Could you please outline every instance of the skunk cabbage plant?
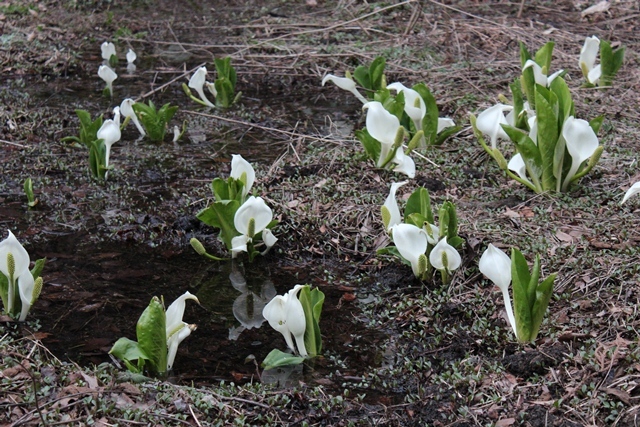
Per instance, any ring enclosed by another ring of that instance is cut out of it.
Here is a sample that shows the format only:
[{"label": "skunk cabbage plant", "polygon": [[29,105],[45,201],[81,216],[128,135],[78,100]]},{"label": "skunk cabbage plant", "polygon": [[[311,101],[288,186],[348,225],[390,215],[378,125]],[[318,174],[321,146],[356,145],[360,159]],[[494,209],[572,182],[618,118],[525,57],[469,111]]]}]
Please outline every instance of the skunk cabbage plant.
[{"label": "skunk cabbage plant", "polygon": [[113,97],[113,83],[118,77],[115,71],[106,65],[100,65],[98,71],[98,75],[106,84],[104,91],[105,96]]},{"label": "skunk cabbage plant", "polygon": [[139,373],[148,372],[153,375],[164,375],[172,369],[179,344],[196,329],[196,325],[187,324],[182,320],[186,304],[186,300],[190,299],[198,302],[197,297],[187,292],[172,303],[165,311],[163,304],[158,297],[153,297],[148,306],[144,311],[137,322],[136,330],[137,342],[126,338],[120,338],[114,345],[109,353],[123,361],[128,369],[132,372]]},{"label": "skunk cabbage plant", "polygon": [[398,257],[411,267],[415,276],[422,280],[431,279],[434,269],[439,271],[444,284],[448,283],[451,272],[460,267],[461,257],[457,251],[463,246],[464,240],[457,235],[458,227],[455,206],[450,202],[444,202],[438,211],[439,226],[435,224],[435,220],[428,191],[424,188],[418,188],[410,195],[404,210],[404,223],[400,217],[399,209],[395,203],[395,192],[402,183],[392,184],[390,193],[381,209],[383,224],[391,236],[395,246],[386,247],[378,250],[378,254],[388,254]]},{"label": "skunk cabbage plant", "polygon": [[315,357],[321,353],[322,343],[319,323],[325,296],[318,288],[311,290],[309,285],[297,285],[286,294],[276,296],[263,308],[263,316],[272,328],[282,334],[289,349],[300,357],[292,355],[276,349],[272,350],[264,360],[263,365],[266,370],[276,367],[302,363],[305,357]]},{"label": "skunk cabbage plant", "polygon": [[356,89],[356,83],[349,74],[347,77],[339,77],[331,74],[327,74],[322,81],[322,86],[324,86],[326,82],[332,82],[339,88],[347,91],[352,93],[358,100],[364,104],[365,104],[369,101]]},{"label": "skunk cabbage plant", "polygon": [[[479,262],[479,268],[482,273],[501,289],[509,322],[519,342],[526,343],[535,341],[546,310],[551,297],[556,274],[552,274],[539,283],[540,269],[540,263],[539,256],[536,257],[531,273],[525,259],[518,249],[512,249],[510,258],[502,251],[491,244],[483,254]],[[513,310],[510,302],[508,287],[512,282],[513,294]]]},{"label": "skunk cabbage plant", "polygon": [[[623,62],[624,58],[624,47],[613,50],[610,43],[606,41],[602,41],[595,36],[586,38],[580,53],[579,62],[579,66],[587,82],[587,87],[592,87],[596,86],[603,87],[611,86],[612,82]],[[596,65],[598,53],[600,53],[600,64]]]},{"label": "skunk cabbage plant", "polygon": [[[546,73],[550,66],[553,43],[549,42],[538,51],[533,59],[523,44],[521,44],[521,59],[523,70],[521,77],[510,85],[513,98],[513,105],[498,104],[482,112],[477,118],[471,114],[470,119],[476,137],[485,150],[509,176],[537,193],[549,191],[566,192],[571,186],[595,167],[603,151],[596,135],[602,123],[603,117],[598,117],[588,121],[576,118],[575,107],[568,87],[562,76],[557,73],[547,78]],[[508,163],[501,149],[497,143],[497,139],[509,139],[515,147],[515,153]],[[485,142],[484,135],[489,135],[490,143]],[[537,74],[539,66],[542,76]]]},{"label": "skunk cabbage plant", "polygon": [[[241,252],[248,252],[250,262],[258,254],[265,254],[276,243],[277,239],[271,231],[277,223],[273,218],[273,213],[261,197],[249,196],[253,184],[255,180],[255,172],[252,166],[239,155],[233,155],[232,160],[230,177],[226,180],[215,178],[211,185],[215,197],[215,201],[197,214],[198,219],[211,226],[220,229],[220,238],[234,258]],[[212,259],[219,259],[207,253],[201,243],[192,239],[191,244],[199,254]],[[261,252],[257,250],[257,245],[261,241],[264,245],[265,249]]]},{"label": "skunk cabbage plant", "polygon": [[31,307],[39,297],[43,284],[43,280],[40,275],[45,263],[45,259],[36,260],[34,267],[30,271],[30,255],[9,229],[8,236],[0,244],[0,296],[2,300],[5,313],[11,317],[20,321],[25,320]]},{"label": "skunk cabbage plant", "polygon": [[145,137],[146,133],[137,116],[133,108],[135,102],[132,98],[128,98],[123,100],[120,106],[120,111],[123,117],[125,117],[124,123],[122,125],[122,129],[126,126],[130,120],[133,122],[141,136],[141,137]]}]

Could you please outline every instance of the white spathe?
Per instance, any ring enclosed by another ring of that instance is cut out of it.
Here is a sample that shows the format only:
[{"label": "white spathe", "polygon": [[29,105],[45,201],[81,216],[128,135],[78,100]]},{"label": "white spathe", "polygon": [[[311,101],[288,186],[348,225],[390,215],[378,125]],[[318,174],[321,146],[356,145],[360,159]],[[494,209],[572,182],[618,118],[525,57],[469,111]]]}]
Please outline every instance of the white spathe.
[{"label": "white spathe", "polygon": [[516,153],[507,164],[508,169],[514,172],[521,178],[526,181],[530,183],[530,181],[527,176],[526,167],[525,163],[520,153]]},{"label": "white spathe", "polygon": [[622,204],[623,204],[632,196],[636,194],[640,193],[640,181],[635,183],[626,191],[626,192],[621,203]]},{"label": "white spathe", "polygon": [[579,65],[584,75],[588,82],[594,85],[597,85],[601,76],[601,65],[595,65],[596,59],[599,52],[600,40],[595,36],[587,37],[581,50],[579,60]]},{"label": "white spathe", "polygon": [[388,84],[387,89],[395,90],[398,93],[403,92],[405,101],[404,110],[414,123],[418,130],[422,129],[422,120],[426,114],[426,104],[418,92],[410,88],[405,87],[402,83],[398,82]]},{"label": "white spathe", "polygon": [[553,80],[563,72],[563,70],[558,71],[549,76],[544,74],[541,67],[533,60],[529,59],[524,63],[523,71],[530,67],[533,69],[534,77],[536,84],[546,87],[550,86]]},{"label": "white spathe", "polygon": [[118,114],[114,115],[114,119],[105,120],[100,128],[97,133],[97,138],[103,140],[106,149],[105,154],[105,167],[108,167],[109,163],[110,153],[111,147],[115,142],[119,141],[121,137],[121,133],[119,119],[120,114],[118,109]]},{"label": "white spathe", "polygon": [[495,149],[497,146],[497,142],[498,138],[508,140],[509,138],[501,126],[503,124],[509,124],[503,112],[513,110],[512,106],[502,104],[498,103],[480,113],[476,121],[476,126],[479,131],[490,137],[491,144],[491,148]]},{"label": "white spathe", "polygon": [[167,357],[167,371],[171,370],[173,365],[179,344],[195,330],[195,325],[190,325],[181,320],[183,319],[187,298],[199,302],[196,296],[187,291],[173,302],[166,310],[166,330],[167,348],[168,352]]},{"label": "white spathe", "polygon": [[387,211],[389,215],[389,222],[386,224],[384,224],[387,231],[389,231],[393,226],[401,223],[401,215],[396,199],[396,195],[397,189],[404,185],[408,183],[408,181],[403,181],[396,183],[392,183],[389,194],[384,202],[383,206]]},{"label": "white spathe", "polygon": [[244,185],[242,190],[243,194],[245,198],[250,191],[255,180],[255,172],[251,164],[247,161],[240,155],[236,154],[232,154],[231,171],[230,176],[235,179],[242,181]]},{"label": "white spathe", "polygon": [[360,100],[364,105],[369,101],[363,96],[360,93],[356,88],[356,83],[353,79],[345,77],[339,77],[331,74],[327,74],[322,81],[322,86],[324,86],[327,81],[333,82],[337,86],[342,89],[350,92]]},{"label": "white spathe", "polygon": [[403,173],[410,178],[414,178],[416,171],[415,163],[412,158],[405,154],[401,146],[396,151],[394,155],[393,161],[396,165],[393,170],[395,172]]},{"label": "white spathe", "polygon": [[[5,312],[10,313],[14,310],[13,304],[15,297],[16,284],[22,289],[26,296],[28,290],[33,288],[34,279],[29,269],[30,259],[28,252],[20,243],[10,230],[8,230],[8,237],[0,243],[0,272],[7,278],[8,290],[8,307],[5,307]],[[13,267],[10,272],[8,258],[10,253],[13,258]],[[29,298],[29,303],[31,302],[31,298]],[[21,320],[24,320],[21,315]]]},{"label": "white spathe", "polygon": [[393,241],[401,256],[411,263],[413,272],[416,277],[420,277],[422,274],[420,263],[420,256],[425,257],[425,253],[428,245],[427,234],[423,229],[411,224],[403,224],[394,225],[391,230]]},{"label": "white spathe", "polygon": [[396,116],[388,112],[380,102],[376,101],[371,101],[363,105],[363,109],[367,109],[366,122],[366,128],[369,134],[375,139],[381,143],[381,149],[379,158],[377,163],[377,167],[381,167],[383,162],[386,160],[393,147],[400,123]]},{"label": "white spathe", "polygon": [[135,52],[131,49],[129,49],[126,55],[126,57],[128,64],[133,64],[133,63],[137,58],[137,56]]},{"label": "white spathe", "polygon": [[[305,358],[308,354],[304,342],[304,335],[306,328],[306,322],[304,310],[298,298],[298,294],[303,285],[297,285],[286,294],[281,296],[277,295],[265,306],[262,313],[264,318],[267,320],[271,327],[282,334],[289,348],[295,352],[297,347],[297,352]],[[296,346],[294,346],[293,339],[295,339]]]},{"label": "white spathe", "polygon": [[203,66],[198,68],[194,74],[193,74],[188,83],[188,87],[194,89],[198,94],[200,98],[206,105],[210,107],[214,107],[214,104],[210,102],[204,93],[203,89],[206,82],[207,73],[207,69]]},{"label": "white spathe", "polygon": [[437,127],[437,132],[438,134],[443,130],[449,127],[455,127],[455,122],[450,118],[445,118],[447,117],[443,118],[438,118]]},{"label": "white spathe", "polygon": [[433,267],[438,270],[442,270],[453,271],[460,267],[461,263],[461,257],[457,250],[454,247],[447,243],[447,237],[445,236],[437,243],[430,253],[429,260]]},{"label": "white spathe", "polygon": [[[247,243],[252,241],[253,237],[258,233],[266,229],[273,218],[272,210],[269,208],[261,197],[250,196],[237,210],[234,217],[234,225],[236,229],[241,235],[232,238],[232,256],[236,257],[238,252],[247,252]],[[275,243],[272,238],[268,237],[269,242]],[[250,230],[250,225],[253,221],[253,230]]]},{"label": "white spathe", "polygon": [[142,137],[146,136],[146,133],[137,116],[133,108],[135,102],[132,98],[128,98],[123,100],[120,106],[120,111],[123,116],[132,120],[139,132]]},{"label": "white spathe", "polygon": [[105,41],[101,45],[101,55],[104,60],[109,61],[111,57],[111,56],[116,55],[116,51],[115,46],[113,43]]},{"label": "white spathe", "polygon": [[582,119],[576,119],[570,115],[565,121],[562,130],[562,135],[565,140],[567,149],[572,158],[572,162],[571,167],[566,176],[563,185],[563,192],[567,188],[571,180],[578,171],[581,165],[592,156],[598,147],[599,143],[597,136],[587,121]]},{"label": "white spathe", "polygon": [[112,70],[109,66],[105,65],[100,65],[98,71],[98,75],[107,85],[110,95],[114,94],[112,88],[113,81],[115,81],[118,77],[114,70]]},{"label": "white spathe", "polygon": [[497,286],[499,287],[502,292],[508,319],[514,333],[517,336],[515,320],[509,294],[509,286],[511,282],[511,261],[510,257],[491,243],[482,255],[479,262],[479,271],[483,274]]}]

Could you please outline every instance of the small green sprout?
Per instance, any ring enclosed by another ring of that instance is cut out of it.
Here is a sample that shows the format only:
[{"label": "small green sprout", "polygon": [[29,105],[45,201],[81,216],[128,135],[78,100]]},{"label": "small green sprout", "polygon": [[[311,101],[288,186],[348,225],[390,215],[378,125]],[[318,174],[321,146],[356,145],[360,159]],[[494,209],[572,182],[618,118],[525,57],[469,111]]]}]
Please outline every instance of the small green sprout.
[{"label": "small green sprout", "polygon": [[28,201],[28,206],[31,208],[36,206],[38,202],[38,201],[35,197],[33,190],[33,186],[32,181],[30,177],[29,177],[25,180],[24,185],[24,191]]}]

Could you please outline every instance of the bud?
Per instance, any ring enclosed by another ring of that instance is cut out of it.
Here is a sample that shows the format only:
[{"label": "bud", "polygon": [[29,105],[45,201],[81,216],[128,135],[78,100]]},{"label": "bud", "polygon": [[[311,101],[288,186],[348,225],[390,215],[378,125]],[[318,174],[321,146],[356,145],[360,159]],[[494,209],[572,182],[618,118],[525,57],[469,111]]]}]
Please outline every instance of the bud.
[{"label": "bud", "polygon": [[200,255],[205,255],[207,252],[203,245],[199,240],[195,238],[190,238],[190,243],[194,250]]}]

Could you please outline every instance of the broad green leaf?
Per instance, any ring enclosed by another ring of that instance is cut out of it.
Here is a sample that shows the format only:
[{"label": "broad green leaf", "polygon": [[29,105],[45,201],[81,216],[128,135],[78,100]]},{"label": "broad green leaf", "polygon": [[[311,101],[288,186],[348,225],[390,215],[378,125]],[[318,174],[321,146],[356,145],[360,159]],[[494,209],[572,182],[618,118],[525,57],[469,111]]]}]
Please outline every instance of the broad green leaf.
[{"label": "broad green leaf", "polygon": [[231,200],[229,201],[215,202],[205,209],[204,209],[197,214],[197,218],[209,225],[220,229],[221,231],[220,236],[228,250],[232,248],[231,241],[234,237],[239,235],[239,232],[235,229],[234,218],[236,212],[240,206],[239,202],[235,200]]},{"label": "broad green leaf", "polygon": [[372,86],[371,83],[371,79],[368,67],[361,65],[355,69],[353,76],[354,80],[360,84],[364,88],[370,91]]},{"label": "broad green leaf", "polygon": [[[404,117],[407,115],[404,113],[405,101],[405,97],[403,92],[399,92],[396,96],[388,96],[382,103],[384,108],[390,113],[394,115],[402,122]],[[386,89],[380,93],[384,93],[382,94],[389,92]]]},{"label": "broad green leaf", "polygon": [[553,50],[555,42],[548,42],[537,51],[535,55],[535,61],[539,66],[545,70],[547,74],[550,74],[551,63]]},{"label": "broad green leaf", "polygon": [[324,294],[316,288],[312,292],[307,284],[300,291],[299,296],[299,300],[303,308],[305,315],[306,326],[304,338],[305,346],[309,356],[313,357],[319,355],[322,347],[322,341],[319,323],[323,302],[324,304]]},{"label": "broad green leaf", "polygon": [[384,70],[386,63],[385,58],[381,57],[376,57],[369,67],[370,81],[371,87],[369,88],[375,92],[386,87],[384,80]]},{"label": "broad green leaf", "polygon": [[[114,344],[109,353],[123,361],[129,370],[135,373],[142,373],[142,368],[143,370],[145,360],[149,360],[149,356],[143,351],[138,342],[122,337]],[[137,366],[132,363],[134,361],[138,361]]]},{"label": "broad green leaf", "polygon": [[434,224],[434,216],[432,211],[429,193],[427,189],[423,187],[419,187],[413,192],[407,201],[404,212],[404,217],[407,218],[413,213],[417,213],[423,216],[427,222]]},{"label": "broad green leaf", "polygon": [[609,41],[601,40],[600,45],[600,56],[602,73],[600,79],[599,86],[611,86],[618,71],[623,62],[624,54],[624,48],[622,47],[613,52]]},{"label": "broad green leaf", "polygon": [[136,327],[136,333],[139,347],[143,353],[147,355],[151,368],[154,373],[162,374],[166,372],[167,366],[166,318],[165,310],[159,298],[154,296],[138,320]]},{"label": "broad green leaf", "polygon": [[376,163],[380,155],[381,149],[381,143],[371,136],[366,129],[358,130],[355,133],[357,138],[362,144],[367,156]]},{"label": "broad green leaf", "polygon": [[538,146],[533,142],[525,132],[517,128],[506,125],[502,125],[504,130],[516,146],[517,150],[521,155],[529,171],[529,175],[534,182],[538,182],[542,174],[543,165]]},{"label": "broad green leaf", "polygon": [[4,310],[7,311],[8,303],[8,279],[4,274],[0,274],[0,297],[2,300]]},{"label": "broad green leaf", "polygon": [[419,83],[412,88],[421,96],[426,106],[426,113],[422,120],[422,128],[427,146],[435,145],[437,141],[437,131],[439,111],[434,97],[428,87],[423,83]]},{"label": "broad green leaf", "polygon": [[[537,143],[542,163],[542,170],[541,181],[543,190],[556,190],[556,182],[553,171],[555,150],[558,140],[560,132],[557,115],[557,97],[553,93],[538,85],[536,86],[536,108],[538,129],[537,136]],[[548,101],[545,95],[550,96]]]},{"label": "broad green leaf", "polygon": [[522,130],[528,130],[527,115],[524,111],[524,100],[521,86],[520,81],[517,79],[510,84],[510,89],[512,94],[515,119],[514,126]]},{"label": "broad green leaf", "polygon": [[415,225],[417,227],[422,228],[425,222],[428,222],[425,216],[420,213],[416,212],[415,212],[408,215],[405,215],[404,219],[404,223],[409,224]]},{"label": "broad green leaf", "polygon": [[531,277],[529,273],[527,262],[518,250],[512,248],[512,253],[511,257],[512,263],[512,283],[514,306],[514,315],[516,323],[516,327],[517,337],[520,342],[528,342],[531,335],[531,309],[532,305],[529,301],[527,295],[528,287]]},{"label": "broad green leaf", "polygon": [[527,291],[527,299],[530,303],[530,307],[532,307],[535,300],[536,291],[538,286],[539,277],[540,271],[540,262],[539,255],[536,255],[533,266],[531,272],[531,277],[528,284]]},{"label": "broad green leaf", "polygon": [[533,341],[537,337],[539,330],[541,324],[547,309],[553,290],[553,286],[556,276],[555,272],[548,277],[537,287],[535,301],[532,310],[532,321],[530,341]]},{"label": "broad green leaf", "polygon": [[[448,243],[453,246],[450,240],[456,237],[458,232],[458,227],[456,209],[454,204],[449,201],[445,201],[442,205],[440,209],[439,221],[442,222],[444,217],[446,220],[446,226],[444,232],[445,233],[440,235],[446,235],[448,239]],[[446,216],[443,214],[446,213]]]},{"label": "broad green leaf", "polygon": [[40,277],[46,261],[46,258],[42,258],[35,261],[34,266],[31,270],[31,273],[35,281],[38,277]]},{"label": "broad green leaf", "polygon": [[556,96],[558,100],[559,112],[557,119],[559,128],[561,128],[565,120],[570,116],[575,116],[575,110],[574,105],[569,88],[567,85],[565,80],[561,77],[556,77],[551,84],[550,89]]},{"label": "broad green leaf", "polygon": [[279,367],[292,365],[296,365],[300,364],[304,362],[304,358],[299,356],[295,356],[291,354],[285,353],[277,349],[274,349],[268,354],[262,363],[262,367],[267,370]]},{"label": "broad green leaf", "polygon": [[457,125],[455,126],[448,127],[444,129],[438,134],[436,139],[434,145],[439,146],[443,144],[450,136],[452,136],[462,130],[462,126]]},{"label": "broad green leaf", "polygon": [[604,120],[604,115],[600,115],[589,121],[590,126],[596,134],[598,133]]}]

